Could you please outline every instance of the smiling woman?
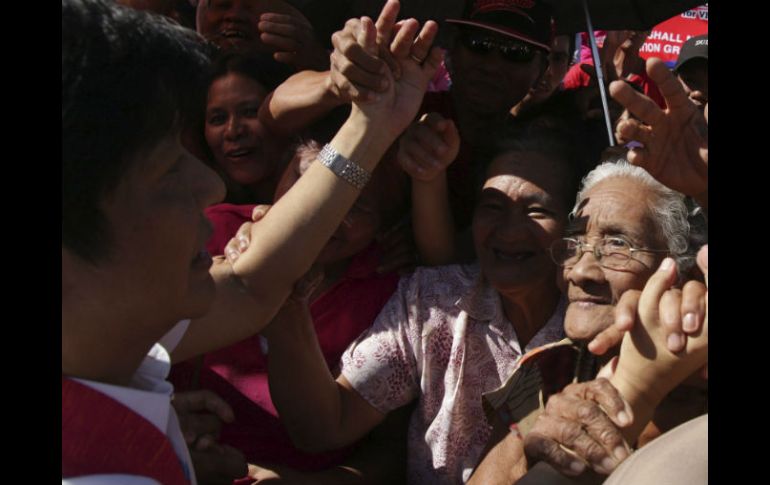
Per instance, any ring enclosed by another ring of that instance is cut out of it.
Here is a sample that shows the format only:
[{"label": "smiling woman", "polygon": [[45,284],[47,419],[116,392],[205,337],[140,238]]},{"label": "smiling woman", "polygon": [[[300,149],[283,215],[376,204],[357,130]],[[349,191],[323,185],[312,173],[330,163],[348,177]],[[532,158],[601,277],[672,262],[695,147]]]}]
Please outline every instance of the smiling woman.
[{"label": "smiling woman", "polygon": [[205,139],[216,167],[227,183],[228,193],[226,201],[236,203],[270,203],[283,165],[280,158],[281,142],[270,137],[268,131],[258,118],[259,108],[267,93],[262,77],[266,65],[255,58],[233,54],[220,57],[213,67],[210,77],[205,116]]}]

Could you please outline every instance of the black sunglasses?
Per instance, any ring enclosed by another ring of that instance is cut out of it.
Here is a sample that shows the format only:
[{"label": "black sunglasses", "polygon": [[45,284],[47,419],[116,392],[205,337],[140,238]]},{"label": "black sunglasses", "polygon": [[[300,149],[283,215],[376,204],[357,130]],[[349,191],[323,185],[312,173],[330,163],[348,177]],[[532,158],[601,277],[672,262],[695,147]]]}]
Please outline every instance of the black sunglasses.
[{"label": "black sunglasses", "polygon": [[486,36],[465,34],[461,36],[461,40],[464,46],[473,53],[481,55],[485,55],[489,53],[493,50],[497,50],[503,58],[509,61],[518,63],[531,61],[536,56],[536,49],[529,44],[515,40],[511,40],[504,42]]}]

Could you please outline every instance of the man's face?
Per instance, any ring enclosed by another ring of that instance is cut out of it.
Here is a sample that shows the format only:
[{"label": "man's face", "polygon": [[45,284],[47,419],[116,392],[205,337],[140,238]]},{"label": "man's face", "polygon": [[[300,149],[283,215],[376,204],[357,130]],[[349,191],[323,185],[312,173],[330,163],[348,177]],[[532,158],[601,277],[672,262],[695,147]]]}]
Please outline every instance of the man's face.
[{"label": "man's face", "polygon": [[677,72],[678,78],[689,98],[702,110],[708,102],[708,63],[707,59],[697,58],[688,61],[679,67]]},{"label": "man's face", "polygon": [[[504,114],[521,101],[535,84],[544,69],[544,52],[516,39],[483,29],[463,28],[451,52],[451,64],[452,92],[456,99],[475,112],[484,115]],[[500,46],[511,52],[534,51],[530,59],[514,60],[512,55],[501,53]]]},{"label": "man's face", "polygon": [[510,152],[497,157],[489,167],[487,178],[474,214],[473,223],[474,243],[482,272],[491,286],[504,294],[526,291],[555,276],[556,268],[547,251],[553,241],[562,236],[567,215],[563,170],[559,162],[551,161],[539,154],[526,152]]},{"label": "man's face", "polygon": [[[186,151],[175,134],[165,138],[146,154],[138,157],[114,191],[105,197],[102,207],[112,235],[113,246],[107,259],[88,272],[89,277],[96,278],[100,301],[109,301],[117,315],[131,315],[137,326],[136,332],[142,335],[141,325],[172,325],[181,319],[199,317],[209,309],[214,296],[214,284],[209,272],[211,258],[204,248],[212,230],[202,211],[205,207],[221,200],[224,195],[224,184],[212,171]],[[169,328],[147,328],[157,340]]]},{"label": "man's face", "polygon": [[[624,269],[610,269],[602,267],[590,251],[586,251],[574,265],[563,268],[563,284],[566,284],[569,303],[565,318],[565,331],[570,338],[578,340],[589,340],[614,322],[614,308],[622,294],[629,289],[641,290],[648,279],[656,269],[665,255],[660,253],[636,253]],[[644,201],[651,196],[648,190],[631,179],[624,177],[613,177],[597,183],[587,194],[575,220],[568,225],[567,236],[592,244],[598,243],[603,237],[612,236],[624,239],[634,247],[661,250],[666,246]]]},{"label": "man's face", "polygon": [[551,51],[548,57],[549,63],[545,73],[535,86],[532,88],[523,102],[535,104],[542,102],[549,98],[557,89],[568,71],[570,58],[569,45],[569,37],[565,35],[555,36],[551,44]]}]

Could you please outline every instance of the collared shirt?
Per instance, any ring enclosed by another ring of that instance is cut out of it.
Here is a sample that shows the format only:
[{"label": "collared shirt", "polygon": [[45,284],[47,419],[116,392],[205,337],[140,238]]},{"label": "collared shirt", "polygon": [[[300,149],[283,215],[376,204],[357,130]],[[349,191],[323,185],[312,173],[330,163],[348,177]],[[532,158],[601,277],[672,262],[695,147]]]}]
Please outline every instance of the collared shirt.
[{"label": "collared shirt", "polygon": [[396,293],[385,306],[373,326],[348,348],[342,359],[342,373],[365,400],[382,413],[387,413],[416,399],[418,403],[409,425],[408,481],[413,484],[462,483],[468,479],[491,433],[480,401],[483,393],[498,388],[510,375],[522,353],[546,343],[559,340],[564,336],[563,323],[566,301],[562,298],[554,313],[523,350],[520,345],[513,326],[504,315],[499,293],[481,279],[479,265],[455,265],[436,268],[419,268],[413,275],[401,279]]},{"label": "collared shirt", "polygon": [[[186,476],[190,478],[191,485],[197,485],[191,459],[181,431],[175,411],[171,404],[171,398],[173,394],[173,387],[166,379],[170,369],[170,352],[176,347],[189,325],[189,319],[180,322],[157,343],[153,346],[133,376],[129,387],[118,386],[82,379],[73,379],[114,399],[143,417],[167,435],[179,459]],[[159,483],[151,478],[128,475],[110,474],[108,475],[92,475],[63,479],[61,485],[109,485],[113,484],[128,485],[148,485]]]}]

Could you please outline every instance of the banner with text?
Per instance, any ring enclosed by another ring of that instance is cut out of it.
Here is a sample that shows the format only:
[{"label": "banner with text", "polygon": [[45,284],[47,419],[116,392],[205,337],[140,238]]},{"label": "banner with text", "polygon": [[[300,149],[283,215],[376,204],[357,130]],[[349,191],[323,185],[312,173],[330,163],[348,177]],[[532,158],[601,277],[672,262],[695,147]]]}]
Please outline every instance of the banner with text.
[{"label": "banner with text", "polygon": [[663,60],[671,67],[676,63],[682,44],[692,37],[708,33],[708,3],[680,14],[655,26],[639,51],[641,57],[645,59],[652,57],[657,57]]}]

